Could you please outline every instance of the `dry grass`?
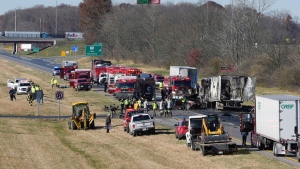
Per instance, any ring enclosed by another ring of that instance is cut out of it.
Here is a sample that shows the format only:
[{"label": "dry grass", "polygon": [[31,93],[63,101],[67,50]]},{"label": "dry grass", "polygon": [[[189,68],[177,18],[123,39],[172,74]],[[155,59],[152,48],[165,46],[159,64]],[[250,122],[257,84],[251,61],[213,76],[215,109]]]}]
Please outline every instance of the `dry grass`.
[{"label": "dry grass", "polygon": [[[156,168],[209,168],[213,169],[218,168],[228,169],[249,168],[262,168],[267,169],[280,168],[284,169],[289,168],[297,168],[256,153],[245,150],[240,150],[233,155],[209,156],[202,157],[198,151],[193,151],[187,148],[184,140],[176,140],[172,130],[168,130],[158,126],[157,135],[148,135],[133,137],[123,131],[121,119],[113,119],[113,128],[109,134],[105,133],[104,123],[104,119],[95,119],[96,129],[84,131],[85,130],[72,131],[67,128],[67,120],[20,119],[16,118],[0,118],[0,147],[1,151],[0,160],[0,168],[99,168],[110,168],[114,169],[119,168],[125,169],[130,168]],[[6,94],[1,95],[0,109],[0,115],[35,115],[37,112],[37,106],[35,102],[33,106],[28,106],[25,96],[17,96],[17,101],[10,101],[6,84],[7,78],[25,77],[34,81],[42,86],[46,94],[45,103],[40,106],[40,115],[57,115],[58,109],[57,102],[54,98],[55,90],[50,89],[50,84],[51,74],[38,71],[3,59],[0,63],[0,70],[1,92]],[[65,100],[61,101],[61,115],[71,115],[71,102],[86,100],[94,105],[90,108],[99,114],[105,114],[102,110],[103,103],[114,102],[104,97],[102,93],[92,92],[76,92],[71,89],[60,89],[65,91]],[[59,80],[59,84],[68,85],[63,80]]]}]

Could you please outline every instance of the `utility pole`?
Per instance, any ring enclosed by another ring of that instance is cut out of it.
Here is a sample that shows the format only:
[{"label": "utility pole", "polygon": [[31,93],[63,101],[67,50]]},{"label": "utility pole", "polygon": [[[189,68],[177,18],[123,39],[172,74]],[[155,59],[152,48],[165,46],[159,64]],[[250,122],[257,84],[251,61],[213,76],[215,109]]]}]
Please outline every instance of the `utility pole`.
[{"label": "utility pole", "polygon": [[56,1],[56,21],[55,34],[55,39],[57,36],[57,0]]},{"label": "utility pole", "polygon": [[15,32],[16,30],[16,7],[15,9]]}]

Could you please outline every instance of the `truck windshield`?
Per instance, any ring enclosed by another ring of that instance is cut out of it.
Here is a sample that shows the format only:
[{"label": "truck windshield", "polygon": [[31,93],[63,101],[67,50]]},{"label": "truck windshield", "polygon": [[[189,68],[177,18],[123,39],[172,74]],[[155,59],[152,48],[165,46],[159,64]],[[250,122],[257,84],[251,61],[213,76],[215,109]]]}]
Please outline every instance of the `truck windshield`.
[{"label": "truck windshield", "polygon": [[193,119],[190,119],[190,125],[191,127],[202,128],[202,118],[197,118]]},{"label": "truck windshield", "polygon": [[31,86],[30,83],[20,83],[20,86]]},{"label": "truck windshield", "polygon": [[185,80],[181,81],[174,81],[174,86],[189,86],[190,88],[191,84],[191,81],[188,81]]},{"label": "truck windshield", "polygon": [[89,78],[88,75],[79,75],[78,78],[84,78],[88,79]]},{"label": "truck windshield", "polygon": [[134,88],[134,83],[117,83],[116,86],[116,88]]},{"label": "truck windshield", "polygon": [[88,81],[85,79],[82,80],[78,80],[79,83],[86,82]]},{"label": "truck windshield", "polygon": [[138,121],[149,120],[150,119],[149,115],[138,115],[140,116],[133,117],[133,121]]}]

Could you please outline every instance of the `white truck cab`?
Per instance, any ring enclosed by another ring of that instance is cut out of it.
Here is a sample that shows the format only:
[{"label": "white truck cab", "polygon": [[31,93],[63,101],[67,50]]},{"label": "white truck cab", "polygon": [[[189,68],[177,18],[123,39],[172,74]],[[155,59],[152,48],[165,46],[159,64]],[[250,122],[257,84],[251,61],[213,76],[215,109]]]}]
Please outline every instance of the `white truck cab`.
[{"label": "white truck cab", "polygon": [[7,87],[10,88],[17,89],[18,85],[19,85],[19,81],[22,80],[26,80],[26,78],[15,78],[17,79],[12,80],[14,79],[8,79],[7,82]]},{"label": "white truck cab", "polygon": [[30,87],[31,86],[30,81],[26,80],[20,80],[18,83],[17,91],[17,95],[22,94],[27,94],[28,92],[28,90]]}]

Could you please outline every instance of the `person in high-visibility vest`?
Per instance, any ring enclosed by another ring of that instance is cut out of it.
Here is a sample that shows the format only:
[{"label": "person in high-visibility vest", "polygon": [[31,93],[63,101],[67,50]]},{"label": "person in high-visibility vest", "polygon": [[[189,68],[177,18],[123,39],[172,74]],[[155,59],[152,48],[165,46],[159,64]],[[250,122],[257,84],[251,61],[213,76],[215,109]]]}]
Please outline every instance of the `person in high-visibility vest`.
[{"label": "person in high-visibility vest", "polygon": [[56,88],[57,86],[57,79],[54,79],[54,84]]},{"label": "person in high-visibility vest", "polygon": [[136,101],[134,104],[134,108],[135,110],[139,109],[139,105]]},{"label": "person in high-visibility vest", "polygon": [[51,85],[53,90],[54,84],[54,79],[52,77],[51,81]]},{"label": "person in high-visibility vest", "polygon": [[159,83],[159,88],[162,89],[164,87],[162,82]]},{"label": "person in high-visibility vest", "polygon": [[129,101],[127,97],[124,102],[125,109],[128,109],[129,107]]},{"label": "person in high-visibility vest", "polygon": [[137,102],[139,106],[139,108],[142,108],[142,102],[140,98]]},{"label": "person in high-visibility vest", "polygon": [[158,107],[158,106],[156,102],[157,101],[154,101],[152,106],[153,108],[153,112],[152,116],[156,116],[156,111]]},{"label": "person in high-visibility vest", "polygon": [[186,110],[187,111],[186,101],[186,97],[184,96],[183,95],[182,102],[182,110]]},{"label": "person in high-visibility vest", "polygon": [[122,115],[124,108],[124,103],[125,101],[123,97],[122,99],[120,99],[121,113]]}]

